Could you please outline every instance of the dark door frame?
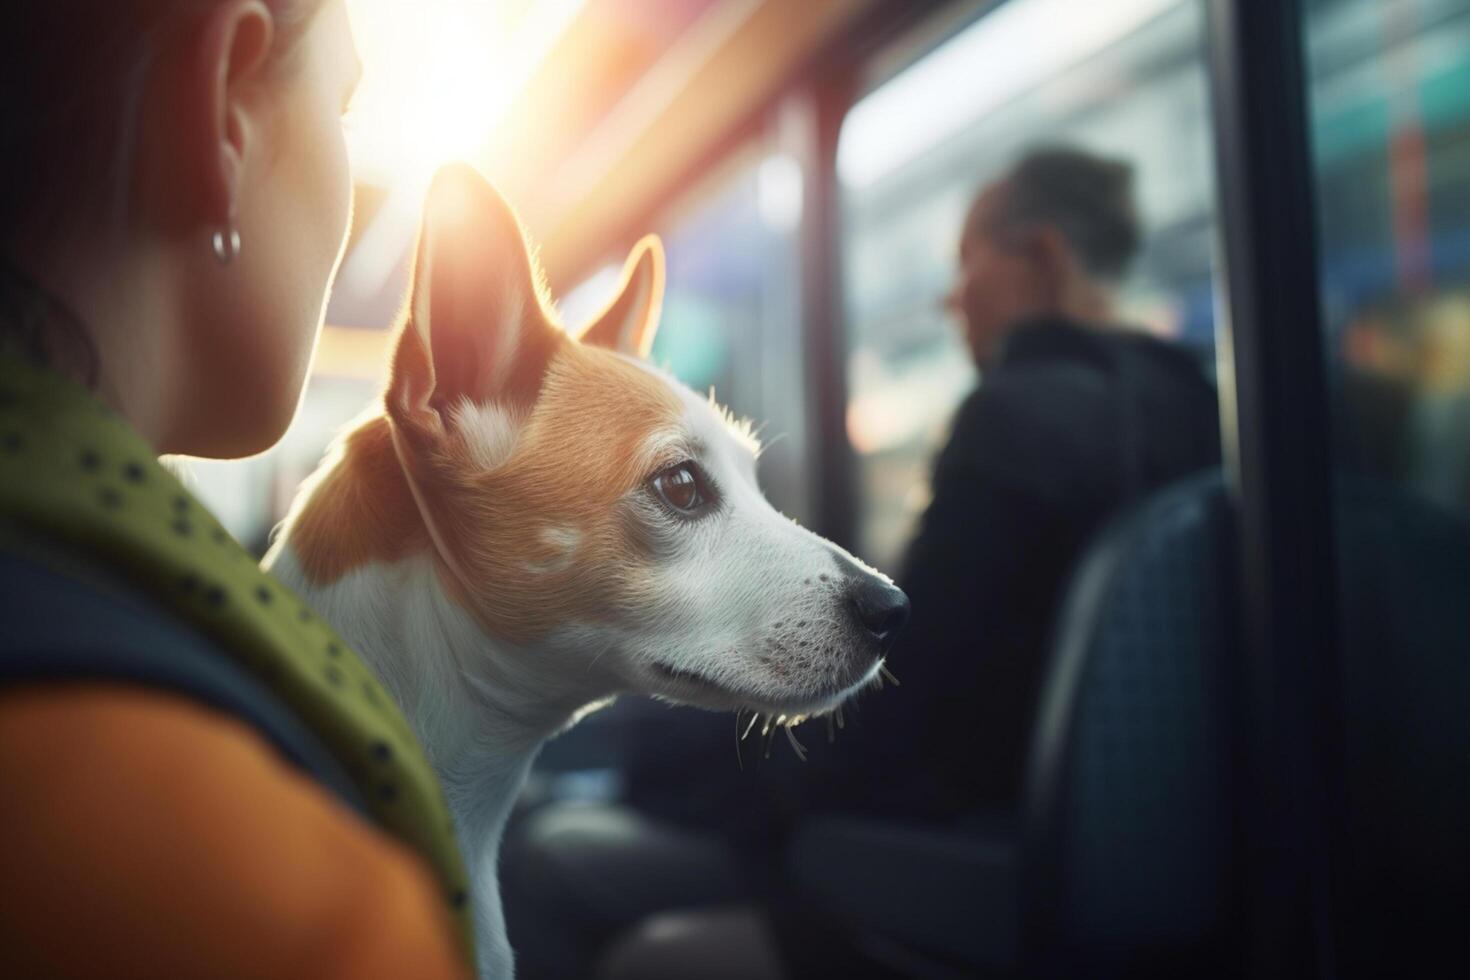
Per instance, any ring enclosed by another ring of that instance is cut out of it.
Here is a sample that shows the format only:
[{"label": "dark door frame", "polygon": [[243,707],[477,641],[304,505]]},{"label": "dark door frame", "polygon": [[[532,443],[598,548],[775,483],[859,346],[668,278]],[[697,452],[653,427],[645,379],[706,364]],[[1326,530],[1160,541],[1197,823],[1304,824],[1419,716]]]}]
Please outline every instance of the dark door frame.
[{"label": "dark door frame", "polygon": [[1341,812],[1334,560],[1329,408],[1305,63],[1303,10],[1299,0],[1208,0],[1209,64],[1216,132],[1217,187],[1221,241],[1218,249],[1222,415],[1229,474],[1239,506],[1244,648],[1239,681],[1237,749],[1244,781],[1235,796],[1244,875],[1240,906],[1246,972],[1253,976],[1334,976],[1334,963],[1331,817]]},{"label": "dark door frame", "polygon": [[[844,305],[842,192],[835,164],[842,125],[855,102],[883,81],[865,74],[874,57],[959,0],[888,0],[875,4],[845,35],[815,56],[805,72],[806,84],[798,89],[809,110],[810,138],[803,169],[807,177],[805,216],[801,228],[802,282],[802,315],[808,411],[813,450],[808,471],[817,532],[846,548],[856,549],[858,523],[857,462],[847,431],[847,312]],[[1009,0],[991,0],[991,10]]]}]

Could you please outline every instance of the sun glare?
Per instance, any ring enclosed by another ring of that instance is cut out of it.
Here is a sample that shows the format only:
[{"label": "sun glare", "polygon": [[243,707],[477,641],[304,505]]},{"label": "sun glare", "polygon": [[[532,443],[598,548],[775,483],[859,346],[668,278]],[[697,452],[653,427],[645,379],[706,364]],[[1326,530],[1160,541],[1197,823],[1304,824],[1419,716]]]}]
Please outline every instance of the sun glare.
[{"label": "sun glare", "polygon": [[347,118],[349,141],[359,181],[397,189],[425,187],[436,167],[452,159],[473,159],[496,135],[497,126],[524,88],[526,82],[583,6],[582,0],[349,0],[354,32],[365,69],[362,85]]},{"label": "sun glare", "polygon": [[358,236],[340,271],[327,317],[348,317],[356,325],[377,324],[370,314],[364,322],[361,308],[371,309],[399,269],[416,233],[424,195],[437,168],[452,160],[480,161],[494,141],[514,138],[499,129],[510,107],[526,95],[526,84],[583,8],[585,0],[347,0],[365,74],[345,121],[356,182],[386,190],[384,201]]}]

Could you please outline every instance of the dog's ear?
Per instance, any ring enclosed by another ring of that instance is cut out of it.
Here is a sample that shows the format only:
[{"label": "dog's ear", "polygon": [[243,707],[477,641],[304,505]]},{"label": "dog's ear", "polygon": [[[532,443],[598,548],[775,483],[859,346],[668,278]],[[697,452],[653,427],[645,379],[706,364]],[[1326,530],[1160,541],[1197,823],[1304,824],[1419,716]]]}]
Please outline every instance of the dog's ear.
[{"label": "dog's ear", "polygon": [[539,275],[515,213],[494,188],[469,165],[457,164],[441,169],[429,192],[418,243],[409,313],[398,336],[385,403],[390,415],[404,428],[438,433],[449,426],[453,411],[467,399],[475,405],[496,405],[514,414],[527,411],[535,400],[556,345],[566,341],[544,312]]},{"label": "dog's ear", "polygon": [[656,334],[664,290],[664,254],[660,239],[655,235],[649,235],[640,241],[629,255],[617,293],[606,308],[593,319],[579,336],[582,343],[603,347],[641,358],[647,357]]}]

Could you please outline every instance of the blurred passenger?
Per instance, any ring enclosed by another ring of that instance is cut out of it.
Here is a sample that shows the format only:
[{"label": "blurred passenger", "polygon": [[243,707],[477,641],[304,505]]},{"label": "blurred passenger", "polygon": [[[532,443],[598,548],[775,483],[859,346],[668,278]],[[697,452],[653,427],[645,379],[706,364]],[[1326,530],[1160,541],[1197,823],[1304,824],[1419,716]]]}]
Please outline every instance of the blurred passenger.
[{"label": "blurred passenger", "polygon": [[963,225],[957,278],[948,302],[960,318],[982,382],[962,405],[934,469],[932,498],[906,559],[902,580],[913,601],[914,617],[890,662],[904,684],[901,696],[873,700],[861,720],[889,733],[873,742],[867,762],[889,776],[856,790],[878,808],[897,797],[906,816],[946,818],[979,807],[1009,808],[1017,802],[1049,633],[1070,569],[1087,543],[1118,510],[1158,487],[1220,461],[1217,395],[1195,359],[1179,347],[1117,324],[1114,298],[1141,240],[1130,165],[1071,148],[1035,150],[977,196]]},{"label": "blurred passenger", "polygon": [[[901,579],[913,600],[913,619],[889,660],[903,687],[862,698],[835,743],[800,767],[778,753],[745,773],[709,764],[723,752],[698,736],[713,732],[728,741],[728,726],[688,725],[689,740],[662,733],[634,753],[627,807],[549,809],[528,819],[511,835],[504,858],[507,914],[526,978],[587,972],[596,949],[647,915],[671,909],[726,907],[661,921],[614,949],[605,976],[629,977],[732,975],[766,976],[775,948],[794,976],[859,975],[862,961],[788,890],[783,878],[784,843],[805,816],[822,810],[983,832],[1010,831],[1051,624],[1068,574],[1088,540],[1119,510],[1150,491],[1220,459],[1216,393],[1198,365],[1185,351],[1115,323],[1114,295],[1141,241],[1129,165],[1068,149],[1035,151],[977,196],[964,223],[956,283],[948,302],[960,317],[983,382],[963,404],[935,468],[932,497]],[[765,910],[743,916],[728,909],[743,900]]]}]

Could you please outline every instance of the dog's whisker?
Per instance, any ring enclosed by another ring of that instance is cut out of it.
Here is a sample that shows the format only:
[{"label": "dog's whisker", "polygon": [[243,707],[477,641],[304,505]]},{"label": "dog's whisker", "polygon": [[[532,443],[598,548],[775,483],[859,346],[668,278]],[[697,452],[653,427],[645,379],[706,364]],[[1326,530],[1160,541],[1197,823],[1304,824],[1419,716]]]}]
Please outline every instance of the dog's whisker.
[{"label": "dog's whisker", "polygon": [[754,433],[755,437],[761,440],[761,455],[775,445],[790,436],[789,432],[782,432],[778,433],[768,441],[764,439],[762,433],[767,423],[762,423],[761,427]]},{"label": "dog's whisker", "polygon": [[794,733],[794,727],[791,725],[786,725],[785,732],[788,740],[796,754],[799,760],[803,763],[807,762],[806,748],[799,742]]},{"label": "dog's whisker", "polygon": [[[744,741],[750,734],[752,730],[761,717],[760,713],[753,713],[751,718],[740,737],[740,741]],[[737,726],[738,724],[738,714],[737,716]]]},{"label": "dog's whisker", "polygon": [[834,714],[835,714],[836,724],[837,728],[841,729],[845,727],[845,721],[843,711],[843,707],[840,705],[836,707]]},{"label": "dog's whisker", "polygon": [[879,669],[881,676],[885,678],[896,687],[901,686],[901,682],[888,669],[886,665],[880,664]]},{"label": "dog's whisker", "polygon": [[743,772],[743,758],[741,750],[740,720],[744,708],[737,708],[735,715],[735,731],[736,735],[735,746],[739,769]]},{"label": "dog's whisker", "polygon": [[611,649],[610,645],[603,647],[591,660],[588,664],[587,670],[590,672],[592,668],[601,657]]}]

